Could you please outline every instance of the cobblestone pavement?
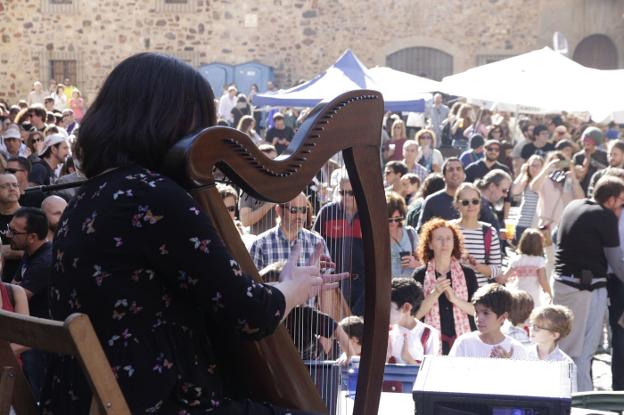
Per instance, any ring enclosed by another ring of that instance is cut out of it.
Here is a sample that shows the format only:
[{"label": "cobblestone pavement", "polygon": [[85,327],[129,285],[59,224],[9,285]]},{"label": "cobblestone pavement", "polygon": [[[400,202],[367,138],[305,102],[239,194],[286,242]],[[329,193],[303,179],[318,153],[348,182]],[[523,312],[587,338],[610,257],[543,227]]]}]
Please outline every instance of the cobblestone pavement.
[{"label": "cobblestone pavement", "polygon": [[611,365],[611,355],[606,353],[595,354],[592,366],[592,375],[594,383],[594,389],[603,391],[607,390],[611,390],[612,386]]}]

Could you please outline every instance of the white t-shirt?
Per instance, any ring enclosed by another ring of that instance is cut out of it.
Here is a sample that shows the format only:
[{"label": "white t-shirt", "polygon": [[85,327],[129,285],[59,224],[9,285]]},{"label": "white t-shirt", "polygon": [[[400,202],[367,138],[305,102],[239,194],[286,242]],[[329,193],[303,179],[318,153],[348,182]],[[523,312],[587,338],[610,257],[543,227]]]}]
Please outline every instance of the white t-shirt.
[{"label": "white t-shirt", "polygon": [[508,352],[513,348],[512,359],[527,360],[528,358],[526,350],[520,342],[506,335],[503,341],[494,345],[484,343],[479,337],[479,331],[473,331],[475,332],[466,333],[458,337],[454,343],[449,353],[449,356],[466,357],[487,358],[491,357],[492,349],[497,346],[501,347]]},{"label": "white t-shirt", "polygon": [[[438,330],[416,319],[417,323],[416,326],[410,330],[395,324],[392,328],[389,333],[391,344],[392,356],[395,358],[397,363],[406,363],[401,357],[404,341],[404,336],[406,333],[408,337],[409,351],[410,355],[416,360],[421,361],[423,360],[424,355],[439,355],[441,350],[440,345],[440,334]],[[424,330],[428,327],[430,332],[423,351],[422,337]]]}]

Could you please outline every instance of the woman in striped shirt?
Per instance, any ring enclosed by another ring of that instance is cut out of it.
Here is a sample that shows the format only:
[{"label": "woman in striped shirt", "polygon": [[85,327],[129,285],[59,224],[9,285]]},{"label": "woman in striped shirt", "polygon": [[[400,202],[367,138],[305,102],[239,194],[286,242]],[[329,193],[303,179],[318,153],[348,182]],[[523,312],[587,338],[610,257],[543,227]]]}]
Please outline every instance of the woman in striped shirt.
[{"label": "woman in striped shirt", "polygon": [[544,158],[539,155],[532,155],[522,166],[520,173],[514,182],[511,189],[513,197],[522,193],[520,212],[515,229],[514,243],[517,245],[525,229],[537,226],[536,213],[539,196],[537,192],[533,191],[529,185],[533,179],[540,173],[544,165]]},{"label": "woman in striped shirt", "polygon": [[489,279],[495,279],[502,274],[502,267],[501,246],[496,229],[488,223],[478,221],[481,205],[481,193],[477,187],[470,183],[463,183],[458,187],[454,200],[455,208],[459,211],[460,218],[454,221],[464,236],[465,262],[475,271],[479,286],[486,284]]}]

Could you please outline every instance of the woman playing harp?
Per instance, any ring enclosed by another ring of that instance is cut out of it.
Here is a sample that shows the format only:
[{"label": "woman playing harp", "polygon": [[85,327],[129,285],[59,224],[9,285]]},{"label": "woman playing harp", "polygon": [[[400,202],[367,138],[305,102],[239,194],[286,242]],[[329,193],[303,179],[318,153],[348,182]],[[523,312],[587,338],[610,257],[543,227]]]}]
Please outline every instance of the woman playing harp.
[{"label": "woman playing harp", "polygon": [[[268,404],[231,401],[224,397],[208,329],[214,324],[226,325],[246,338],[260,338],[272,332],[292,308],[327,288],[332,288],[341,275],[320,276],[318,250],[309,266],[298,266],[294,260],[288,260],[277,284],[269,286],[250,280],[230,257],[208,218],[182,187],[159,172],[168,149],[187,134],[215,124],[214,96],[204,78],[188,65],[171,57],[146,53],[127,58],[112,71],[82,122],[77,148],[82,170],[89,179],[66,209],[54,240],[54,258],[50,303],[52,318],[62,320],[75,311],[89,315],[132,413],[191,414],[207,413],[248,414],[277,414],[285,412]],[[54,357],[50,363],[41,401],[45,413],[88,413],[90,393],[76,360],[66,357]],[[173,78],[178,86],[172,89],[167,86]]]}]

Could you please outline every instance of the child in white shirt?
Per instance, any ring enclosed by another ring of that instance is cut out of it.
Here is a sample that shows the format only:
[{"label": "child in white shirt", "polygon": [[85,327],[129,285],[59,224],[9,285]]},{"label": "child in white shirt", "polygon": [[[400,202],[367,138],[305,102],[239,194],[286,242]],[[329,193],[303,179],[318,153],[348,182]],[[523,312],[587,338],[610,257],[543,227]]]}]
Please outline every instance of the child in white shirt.
[{"label": "child in white shirt", "polygon": [[390,322],[392,326],[389,335],[389,344],[387,358],[387,362],[392,363],[419,364],[423,359],[424,355],[440,355],[440,334],[438,330],[422,322],[414,317],[424,298],[424,294],[421,284],[412,278],[393,278],[391,284],[391,299]]},{"label": "child in white shirt", "polygon": [[527,348],[528,354],[530,360],[559,361],[564,361],[573,365],[571,392],[577,392],[576,366],[573,360],[558,347],[558,342],[564,337],[570,333],[572,325],[573,315],[570,309],[561,305],[550,305],[537,308],[532,312],[530,317],[531,327],[531,340],[535,343]]},{"label": "child in white shirt", "polygon": [[529,317],[534,307],[534,302],[532,297],[528,292],[521,290],[510,290],[512,297],[512,305],[510,311],[508,320],[503,325],[502,331],[504,334],[517,340],[525,346],[530,345],[531,341],[529,337],[528,325],[527,325]]},{"label": "child in white shirt", "polygon": [[511,308],[512,297],[510,292],[502,285],[493,283],[485,285],[478,289],[473,296],[472,301],[475,307],[476,313],[475,319],[478,331],[466,333],[457,338],[450,351],[448,356],[527,359],[527,353],[520,342],[502,333],[501,328]]}]

